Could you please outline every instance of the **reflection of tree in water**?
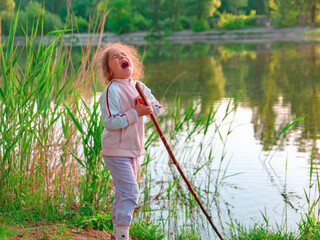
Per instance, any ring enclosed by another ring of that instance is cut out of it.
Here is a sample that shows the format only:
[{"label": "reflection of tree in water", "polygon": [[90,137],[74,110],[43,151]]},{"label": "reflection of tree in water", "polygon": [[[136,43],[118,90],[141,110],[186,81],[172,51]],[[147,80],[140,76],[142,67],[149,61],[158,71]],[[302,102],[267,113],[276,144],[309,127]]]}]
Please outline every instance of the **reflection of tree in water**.
[{"label": "reflection of tree in water", "polygon": [[290,48],[292,60],[290,64],[282,66],[281,72],[287,71],[288,79],[287,84],[280,87],[284,89],[286,100],[291,103],[291,112],[296,116],[300,116],[305,115],[306,117],[301,124],[301,134],[295,138],[299,145],[299,151],[309,151],[312,146],[314,149],[314,159],[319,159],[319,152],[317,144],[317,140],[319,139],[320,123],[319,119],[320,117],[320,83],[319,79],[320,69],[320,45],[311,44],[303,45],[299,45],[295,48]]},{"label": "reflection of tree in water", "polygon": [[278,99],[276,94],[277,88],[276,79],[277,81],[277,69],[279,66],[277,58],[273,56],[270,56],[267,63],[265,67],[266,69],[262,75],[261,92],[260,98],[256,100],[257,108],[253,108],[254,113],[253,114],[254,118],[252,120],[254,127],[255,136],[260,139],[263,145],[263,150],[269,150],[271,146],[275,144],[274,140],[276,139],[275,122],[276,114],[273,109],[273,106],[277,103]]},{"label": "reflection of tree in water", "polygon": [[[251,56],[248,51],[240,46],[235,47],[227,45],[220,46],[219,56],[223,66],[224,74],[227,80],[226,86],[228,94],[230,88],[237,89],[244,88],[245,90],[241,97],[242,102],[248,101],[253,112],[253,116],[252,121],[254,125],[255,137],[261,141],[265,150],[271,149],[275,145],[280,144],[275,141],[284,124],[300,116],[307,115],[301,125],[301,133],[296,140],[299,144],[300,151],[310,150],[310,139],[314,148],[317,148],[316,144],[319,137],[320,122],[319,120],[319,85],[318,81],[319,77],[319,67],[320,61],[317,57],[320,53],[320,46],[313,44],[275,44],[271,46],[265,45],[258,45],[255,57]],[[280,116],[286,114],[282,111],[287,111],[287,116]],[[282,102],[279,101],[281,96]]]},{"label": "reflection of tree in water", "polygon": [[228,81],[226,85],[236,91],[242,88],[246,90],[241,97],[241,101],[252,109],[253,113],[252,121],[254,125],[254,129],[255,137],[261,141],[264,150],[270,149],[275,143],[276,131],[274,131],[275,125],[276,114],[274,110],[274,105],[278,102],[277,93],[277,73],[278,63],[277,59],[266,51],[249,51],[241,46],[235,46],[231,45],[226,48],[223,45],[220,50],[220,59],[224,63],[223,67],[225,75]]},{"label": "reflection of tree in water", "polygon": [[[201,112],[208,112],[211,102],[225,96],[225,79],[223,75],[222,68],[218,61],[216,61],[214,57],[207,54],[210,50],[210,45],[200,44],[202,45],[196,44],[197,45],[185,46],[183,50],[179,44],[177,49],[174,47],[164,50],[165,54],[156,54],[165,57],[163,58],[157,58],[158,61],[145,59],[146,70],[145,75],[149,87],[156,90],[157,97],[160,98],[166,93],[165,100],[171,102],[178,96],[180,96],[183,106],[188,106],[192,101],[192,100],[200,98],[201,102]],[[178,54],[181,50],[184,56],[180,59]],[[185,72],[179,79],[175,78]],[[189,56],[184,55],[188,52]]]},{"label": "reflection of tree in water", "polygon": [[202,111],[200,112],[207,112],[209,111],[210,103],[211,103],[215,100],[225,97],[225,88],[226,80],[223,73],[221,64],[214,59],[214,57],[209,57],[211,58],[203,58],[199,61],[200,63],[200,67],[203,66],[202,70],[199,74],[199,81],[200,79],[203,84],[202,107]]},{"label": "reflection of tree in water", "polygon": [[[241,104],[251,108],[253,112],[252,122],[254,126],[255,137],[260,140],[265,150],[270,149],[275,145],[279,144],[276,139],[284,124],[300,116],[307,115],[301,124],[301,132],[295,131],[296,141],[299,145],[299,150],[304,151],[310,150],[310,145],[317,149],[320,129],[319,112],[320,98],[319,94],[320,54],[320,46],[316,44],[300,43],[236,44],[199,44],[181,45],[164,42],[148,43],[146,50],[144,61],[146,67],[145,72],[145,78],[156,97],[160,99],[166,94],[164,102],[172,103],[178,95],[181,99],[182,107],[189,106],[193,99],[201,99],[201,112],[206,112],[210,103],[223,97],[228,97],[242,89],[244,89],[240,97]],[[144,48],[138,50],[143,53]]]}]

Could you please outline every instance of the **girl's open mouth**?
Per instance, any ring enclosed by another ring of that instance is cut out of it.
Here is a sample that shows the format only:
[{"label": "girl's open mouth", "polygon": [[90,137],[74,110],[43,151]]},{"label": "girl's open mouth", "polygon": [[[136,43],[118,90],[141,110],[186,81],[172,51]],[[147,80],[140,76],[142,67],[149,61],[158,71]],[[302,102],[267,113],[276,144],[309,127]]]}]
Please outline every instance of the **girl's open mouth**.
[{"label": "girl's open mouth", "polygon": [[121,67],[124,69],[127,69],[129,66],[129,62],[126,60],[125,60],[121,63]]}]

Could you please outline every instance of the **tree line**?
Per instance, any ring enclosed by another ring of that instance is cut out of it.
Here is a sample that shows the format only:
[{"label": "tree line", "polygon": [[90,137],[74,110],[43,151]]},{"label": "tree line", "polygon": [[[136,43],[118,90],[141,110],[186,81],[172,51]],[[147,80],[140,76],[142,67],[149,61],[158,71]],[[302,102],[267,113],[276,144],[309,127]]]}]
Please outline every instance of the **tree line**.
[{"label": "tree line", "polygon": [[[109,11],[105,24],[105,30],[116,33],[121,33],[139,31],[159,32],[160,31],[168,32],[189,29],[196,31],[208,30],[214,28],[231,29],[251,27],[259,25],[256,20],[260,16],[264,16],[269,19],[273,27],[280,27],[293,26],[298,24],[315,25],[320,22],[319,12],[320,4],[317,0],[298,0],[294,1],[290,0],[75,0],[52,0],[48,1],[38,0],[0,0],[0,15],[2,26],[2,34],[7,34],[10,29],[10,24],[15,15],[19,10],[19,26],[17,30],[17,34],[22,34],[26,29],[30,29],[39,17],[44,23],[43,30],[45,33],[56,29],[62,29],[66,23],[73,26],[77,26],[79,32],[87,32],[89,27],[95,22],[100,20],[102,15],[103,11]],[[73,17],[68,17],[68,9],[70,9]]]}]

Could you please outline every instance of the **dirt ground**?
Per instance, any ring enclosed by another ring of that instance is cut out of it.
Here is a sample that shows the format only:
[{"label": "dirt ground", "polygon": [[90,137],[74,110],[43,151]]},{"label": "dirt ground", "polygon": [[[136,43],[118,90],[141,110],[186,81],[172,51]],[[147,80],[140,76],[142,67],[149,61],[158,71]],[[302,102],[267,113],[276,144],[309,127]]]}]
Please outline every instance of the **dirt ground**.
[{"label": "dirt ground", "polygon": [[93,239],[100,240],[107,240],[111,239],[111,234],[107,233],[103,230],[104,231],[95,230],[91,228],[82,229],[74,228],[69,228],[62,224],[56,224],[58,225],[44,226],[39,226],[35,225],[30,227],[18,229],[16,234],[10,238],[10,240],[31,239],[47,240],[54,239],[64,239],[77,240],[84,239],[89,240]]}]

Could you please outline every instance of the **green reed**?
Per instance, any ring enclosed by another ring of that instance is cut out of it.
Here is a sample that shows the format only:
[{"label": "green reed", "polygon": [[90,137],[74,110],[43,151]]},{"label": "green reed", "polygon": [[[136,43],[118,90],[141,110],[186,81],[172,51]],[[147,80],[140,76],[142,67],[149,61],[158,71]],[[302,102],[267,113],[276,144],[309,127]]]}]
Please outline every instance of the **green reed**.
[{"label": "green reed", "polygon": [[[76,71],[70,73],[72,64],[68,47],[63,44],[63,37],[66,30],[50,32],[46,37],[37,37],[37,27],[31,30],[30,37],[26,31],[25,43],[22,49],[15,46],[15,34],[18,18],[17,14],[10,33],[5,42],[0,44],[1,63],[0,96],[0,114],[1,118],[0,127],[0,189],[1,195],[0,202],[2,212],[16,212],[55,219],[63,214],[78,214],[75,209],[83,208],[87,211],[98,210],[103,210],[110,200],[110,191],[109,173],[104,169],[100,153],[101,149],[100,138],[103,126],[100,120],[98,103],[95,98],[92,106],[88,105],[80,95],[79,89],[85,86],[87,79],[95,79],[93,74],[92,67],[84,62]],[[84,54],[83,58],[88,61],[88,57],[95,49],[89,48]],[[23,65],[20,59],[21,53],[25,52],[27,62]],[[93,91],[96,95],[96,82]]]},{"label": "green reed", "polygon": [[[199,113],[200,102],[194,101],[187,107],[182,107],[179,98],[167,108],[165,114],[160,115],[158,120],[164,131],[179,163],[202,201],[213,216],[220,215],[213,211],[219,212],[220,205],[215,202],[225,203],[224,199],[220,199],[219,190],[229,176],[226,174],[228,164],[224,163],[226,154],[225,148],[228,138],[232,131],[233,121],[237,108],[237,97],[232,97],[226,104],[225,110],[221,110],[222,106],[213,102],[208,113]],[[157,151],[155,156],[151,155],[152,149],[149,144],[147,161],[153,163],[161,161],[168,161],[168,169],[162,169],[165,179],[157,179],[145,178],[145,183],[148,194],[143,200],[143,205],[152,201],[152,205],[142,212],[149,211],[151,217],[154,212],[161,222],[162,229],[166,229],[169,240],[174,233],[175,239],[185,238],[185,234],[188,234],[188,239],[201,239],[195,233],[193,229],[194,219],[198,219],[197,223],[206,224],[201,212],[196,202],[187,189],[185,184],[164,151],[165,159],[162,158],[161,147],[157,146]],[[145,172],[150,174],[154,171],[153,167],[143,166]],[[219,216],[213,218],[216,223],[220,221],[219,227],[222,228],[223,224]],[[215,143],[220,142],[222,150],[217,151]],[[227,127],[226,135],[221,132],[221,127]],[[156,192],[152,191],[152,186],[156,187]],[[218,209],[213,209],[214,205]],[[156,140],[154,144],[158,144]]]},{"label": "green reed", "polygon": [[[3,205],[14,209],[33,204],[40,206],[46,205],[42,196],[46,193],[47,197],[49,192],[51,177],[50,178],[51,171],[46,163],[55,146],[51,144],[53,140],[52,129],[61,114],[57,104],[53,108],[50,106],[52,99],[54,88],[58,93],[62,92],[64,88],[57,85],[61,82],[56,78],[62,71],[61,65],[54,65],[53,59],[56,42],[61,38],[61,34],[50,44],[45,47],[41,41],[35,50],[34,40],[37,32],[32,32],[31,38],[27,39],[25,48],[28,60],[25,71],[21,71],[21,67],[17,63],[22,50],[18,51],[14,46],[14,33],[17,23],[17,17],[7,42],[1,44],[1,69],[2,77],[1,100],[1,157],[1,179],[0,190],[5,197],[1,199]],[[60,93],[53,101],[60,103],[62,99]],[[42,198],[43,202],[39,203],[36,199]],[[4,52],[4,44],[6,44],[6,52]],[[62,59],[55,59],[59,61]]]}]

